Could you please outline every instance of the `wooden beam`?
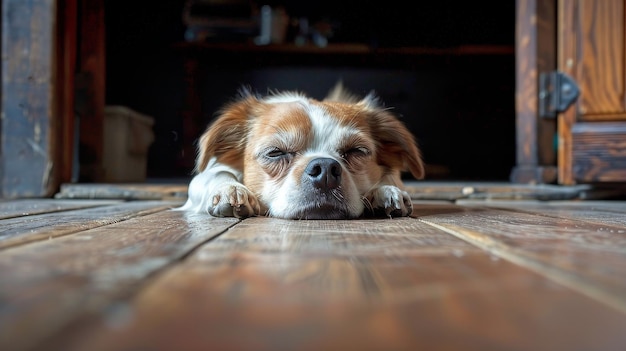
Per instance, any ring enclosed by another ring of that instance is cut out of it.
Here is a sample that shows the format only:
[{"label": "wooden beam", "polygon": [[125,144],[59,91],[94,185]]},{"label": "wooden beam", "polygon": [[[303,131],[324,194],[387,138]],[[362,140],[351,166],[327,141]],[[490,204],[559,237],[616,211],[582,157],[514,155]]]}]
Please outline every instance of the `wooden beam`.
[{"label": "wooden beam", "polygon": [[79,24],[78,55],[76,87],[76,107],[80,120],[80,176],[82,181],[100,181],[104,180],[103,157],[104,138],[103,133],[105,97],[105,76],[106,72],[105,47],[105,21],[104,17],[105,9],[104,0],[79,0],[78,10],[79,14]]},{"label": "wooden beam", "polygon": [[55,102],[57,95],[55,81],[57,77],[55,51],[57,27],[57,0],[24,1],[20,0],[2,0],[2,98],[0,136],[0,195],[5,198],[49,196],[54,193],[62,180],[62,170],[65,166],[60,154],[70,157],[63,150],[67,150],[67,144],[63,143],[57,128],[68,122],[60,120]]},{"label": "wooden beam", "polygon": [[[561,39],[558,44],[558,66],[561,71],[569,75],[574,79],[578,78],[576,65],[579,47],[577,40],[577,36],[573,34],[576,30],[575,20],[577,8],[577,2],[572,0],[559,0],[558,19],[558,34]],[[572,128],[576,122],[578,112],[576,108],[569,108],[558,116],[558,183],[566,185],[571,185],[575,184],[573,169],[573,163]]]},{"label": "wooden beam", "polygon": [[63,166],[58,168],[58,177],[62,183],[77,179],[77,163],[75,166],[76,150],[75,108],[75,82],[77,54],[77,0],[58,0],[58,21],[56,37],[57,41],[55,57],[57,61],[56,68],[56,78],[54,82],[56,97],[53,101],[53,106],[57,117],[52,122],[57,122],[55,127],[59,148],[53,152],[58,155],[59,162]]},{"label": "wooden beam", "polygon": [[516,27],[516,126],[517,143],[516,165],[511,174],[511,181],[518,183],[549,183],[556,180],[556,153],[553,142],[556,130],[556,122],[552,120],[545,120],[540,117],[538,111],[538,100],[539,92],[538,79],[540,73],[554,70],[556,63],[556,1],[552,0],[543,1],[537,0],[517,0]]}]

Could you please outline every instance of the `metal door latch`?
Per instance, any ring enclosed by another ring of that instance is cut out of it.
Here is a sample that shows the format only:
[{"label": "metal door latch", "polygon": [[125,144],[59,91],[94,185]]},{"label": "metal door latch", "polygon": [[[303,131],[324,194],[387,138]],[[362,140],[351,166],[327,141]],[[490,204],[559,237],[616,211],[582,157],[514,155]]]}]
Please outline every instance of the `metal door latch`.
[{"label": "metal door latch", "polygon": [[562,72],[558,71],[552,71],[554,72],[540,73],[539,107],[539,113],[542,118],[555,118],[559,112],[563,112],[575,102],[580,94],[579,88],[573,78]]}]

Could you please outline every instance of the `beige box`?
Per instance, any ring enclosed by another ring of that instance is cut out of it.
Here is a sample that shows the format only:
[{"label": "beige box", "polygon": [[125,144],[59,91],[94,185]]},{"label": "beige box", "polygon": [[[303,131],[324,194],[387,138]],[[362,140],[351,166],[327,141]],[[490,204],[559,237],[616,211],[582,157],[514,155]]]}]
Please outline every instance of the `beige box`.
[{"label": "beige box", "polygon": [[154,118],[139,113],[127,107],[121,106],[106,106],[105,110],[103,135],[104,139],[103,161],[104,177],[104,182],[142,182],[146,180],[148,150],[154,139],[154,133],[152,129],[154,122]]}]

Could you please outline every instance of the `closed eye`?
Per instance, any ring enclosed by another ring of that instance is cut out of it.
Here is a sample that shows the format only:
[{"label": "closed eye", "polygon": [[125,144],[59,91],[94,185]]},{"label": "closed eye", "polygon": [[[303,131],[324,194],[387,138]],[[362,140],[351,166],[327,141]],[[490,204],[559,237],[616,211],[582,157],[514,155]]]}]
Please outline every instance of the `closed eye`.
[{"label": "closed eye", "polygon": [[288,161],[288,162],[294,157],[296,153],[294,152],[288,151],[275,147],[267,150],[263,153],[262,154],[263,158],[268,161],[272,162],[283,161]]},{"label": "closed eye", "polygon": [[256,156],[257,163],[266,174],[273,178],[282,177],[289,168],[297,152],[290,151],[274,146],[270,146],[261,150]]},{"label": "closed eye", "polygon": [[352,158],[369,156],[371,154],[370,150],[364,147],[354,147],[356,148],[351,148],[346,150],[341,153],[341,158],[347,160]]},{"label": "closed eye", "polygon": [[264,155],[268,158],[273,159],[274,159],[286,156],[287,154],[287,152],[277,148],[275,148],[270,150]]}]

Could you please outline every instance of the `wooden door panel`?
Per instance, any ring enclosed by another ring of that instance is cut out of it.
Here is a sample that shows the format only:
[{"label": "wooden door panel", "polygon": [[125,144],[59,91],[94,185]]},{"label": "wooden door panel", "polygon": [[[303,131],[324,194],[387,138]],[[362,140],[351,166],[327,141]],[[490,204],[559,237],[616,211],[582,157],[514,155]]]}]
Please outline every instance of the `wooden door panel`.
[{"label": "wooden door panel", "polygon": [[560,115],[558,122],[558,181],[562,184],[601,182],[626,182],[626,5],[626,0],[559,0],[558,15],[558,69],[572,77],[580,87],[580,95],[575,105]]},{"label": "wooden door panel", "polygon": [[626,123],[620,122],[585,122],[575,124],[572,130],[572,142],[573,168],[572,172],[575,179],[587,182],[609,182],[621,179],[626,179]]},{"label": "wooden door panel", "polygon": [[578,0],[579,5],[576,18],[580,24],[578,41],[580,42],[578,75],[581,76],[578,80],[582,92],[579,105],[579,120],[593,120],[602,119],[607,120],[626,119],[625,106],[625,79],[624,4],[624,0]]}]

